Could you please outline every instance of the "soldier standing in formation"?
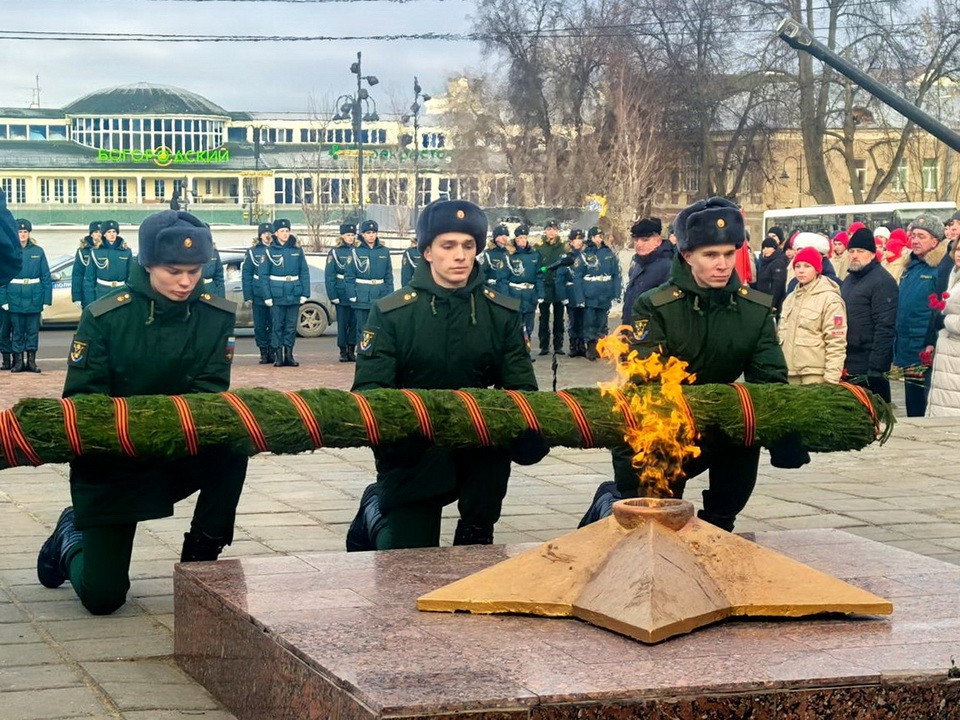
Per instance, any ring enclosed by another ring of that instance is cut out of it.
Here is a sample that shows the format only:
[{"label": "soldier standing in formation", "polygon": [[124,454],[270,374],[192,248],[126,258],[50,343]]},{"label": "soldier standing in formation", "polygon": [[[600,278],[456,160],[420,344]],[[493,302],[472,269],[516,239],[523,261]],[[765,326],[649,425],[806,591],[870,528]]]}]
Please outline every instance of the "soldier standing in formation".
[{"label": "soldier standing in formation", "polygon": [[[3,190],[0,190],[0,285],[3,285],[18,272],[21,266],[22,249],[18,240],[13,216],[7,208],[6,201],[6,196]],[[4,341],[0,339],[0,347]]]},{"label": "soldier standing in formation", "polygon": [[409,284],[415,273],[416,268],[419,264],[421,260],[421,254],[416,244],[416,238],[412,238],[410,247],[403,252],[401,260],[401,269],[400,274],[401,282],[401,286],[405,286]]},{"label": "soldier standing in formation", "polygon": [[89,223],[88,233],[81,241],[80,246],[76,252],[71,278],[71,299],[81,310],[93,301],[93,297],[86,294],[85,275],[90,265],[90,251],[99,247],[102,241],[101,223],[97,221]]},{"label": "soldier standing in formation", "polygon": [[42,307],[52,305],[52,281],[45,253],[30,235],[33,226],[27,219],[17,219],[16,223],[22,252],[22,263],[20,271],[4,286],[0,287],[0,306],[7,311],[11,328],[12,372],[41,372],[36,363],[36,353],[38,349]]},{"label": "soldier standing in formation", "polygon": [[272,347],[275,356],[274,367],[298,367],[299,363],[294,359],[293,350],[297,335],[297,324],[300,306],[310,297],[310,274],[305,255],[296,238],[291,232],[289,219],[277,219],[273,225],[275,242],[264,252],[266,263],[261,266],[260,279],[266,304],[271,310]]},{"label": "soldier standing in formation", "polygon": [[351,223],[344,223],[339,226],[340,237],[339,244],[329,251],[325,268],[325,285],[328,296],[336,307],[337,329],[337,344],[340,352],[339,362],[351,362],[356,360],[355,352],[357,331],[355,325],[355,313],[349,301],[345,280],[347,268],[353,261],[352,257],[356,239],[356,226]]},{"label": "soldier standing in formation", "polygon": [[[737,206],[721,197],[695,203],[680,212],[675,222],[679,253],[673,260],[668,282],[641,295],[633,308],[632,348],[643,358],[654,353],[686,360],[697,384],[735,382],[742,374],[747,383],[787,383],[787,366],[777,338],[770,296],[753,290],[741,283],[734,270],[737,250],[745,240],[743,218]],[[683,472],[672,487],[673,497],[682,498],[686,480],[709,470],[709,489],[703,492],[703,507],[697,514],[703,520],[731,532],[738,514],[745,506],[756,484],[760,445],[745,447],[722,435],[705,431],[700,441],[701,455],[684,462]],[[632,465],[632,450],[626,447],[612,451],[615,482],[603,483],[597,490],[593,504],[581,522],[582,526],[610,514],[613,502],[624,497],[637,497],[640,490],[637,470]],[[805,452],[789,440],[771,450],[771,461],[779,467],[798,467]]]},{"label": "soldier standing in formation", "polygon": [[[564,315],[564,306],[556,295],[556,269],[547,270],[544,280],[544,294],[539,304],[539,327],[538,331],[540,355],[547,355],[550,351],[551,330],[550,325],[551,310],[553,315],[552,337],[554,352],[559,355],[563,355]],[[548,267],[560,259],[564,252],[563,244],[559,237],[557,221],[549,220],[546,224],[543,239],[535,248],[540,254],[542,266]]]},{"label": "soldier standing in formation", "polygon": [[213,244],[211,257],[204,265],[202,269],[202,282],[205,289],[209,292],[222,298],[226,297],[224,277],[224,268],[220,254],[215,244]]},{"label": "soldier standing in formation", "polygon": [[592,361],[597,359],[597,341],[608,334],[608,317],[613,301],[619,298],[621,293],[621,274],[618,256],[604,243],[603,235],[599,228],[595,227],[590,230],[590,236],[583,254],[584,266],[582,276],[586,310],[585,314],[586,358]]},{"label": "soldier standing in formation", "polygon": [[[475,257],[486,238],[487,220],[483,211],[471,202],[435,201],[421,212],[416,234],[423,258],[410,285],[375,303],[359,347],[353,391],[389,388],[455,389],[495,387],[525,391],[538,389],[523,335],[517,301],[485,287]],[[457,500],[460,513],[453,544],[490,544],[507,488],[511,460],[527,464],[539,461],[548,452],[539,434],[527,434],[511,449],[488,447],[454,449],[436,446],[418,437],[376,447],[377,482],[365,489],[360,508],[347,535],[347,550],[365,550],[438,546],[443,507]]]},{"label": "soldier standing in formation", "polygon": [[275,354],[272,343],[271,309],[266,303],[267,296],[261,278],[261,273],[265,266],[266,253],[273,240],[273,225],[267,222],[258,225],[258,236],[246,253],[241,268],[241,283],[244,302],[251,305],[255,340],[260,353],[259,364],[271,364],[275,362]]},{"label": "soldier standing in formation", "polygon": [[[228,390],[234,343],[235,305],[203,290],[200,269],[213,252],[209,227],[188,213],[167,210],[146,218],[139,228],[139,263],[131,268],[128,285],[84,309],[69,355],[63,397],[94,393],[119,397],[222,392]],[[215,560],[233,538],[235,514],[245,477],[248,458],[221,448],[203,448],[198,455],[166,461],[84,454],[70,462],[70,489],[73,506],[63,510],[55,529],[41,549],[37,563],[38,580],[47,588],[57,588],[68,578],[86,610],[96,615],[110,614],[124,604],[129,586],[129,565],[138,522],[171,516],[176,502],[200,490],[189,531],[185,533],[180,562]]]},{"label": "soldier standing in formation", "polygon": [[90,250],[90,263],[85,274],[85,294],[91,302],[112,293],[125,284],[131,266],[132,252],[119,234],[119,224],[115,221],[109,220],[102,223],[103,241],[100,247]]},{"label": "soldier standing in formation", "polygon": [[569,234],[569,250],[570,264],[559,267],[556,272],[556,295],[567,309],[570,357],[586,357],[586,345],[584,329],[585,300],[583,290],[583,264],[584,232],[575,228]]},{"label": "soldier standing in formation", "polygon": [[537,305],[543,298],[545,293],[544,282],[544,273],[540,272],[542,261],[540,254],[530,247],[528,237],[525,233],[516,235],[514,242],[514,254],[507,259],[509,273],[508,290],[509,296],[519,301],[523,326],[528,345],[533,330]]},{"label": "soldier standing in formation", "polygon": [[478,256],[477,261],[482,270],[487,287],[505,295],[510,294],[508,285],[512,275],[509,264],[510,254],[508,246],[509,240],[509,229],[502,224],[495,227],[492,232],[492,240],[490,246]]},{"label": "soldier standing in formation", "polygon": [[362,334],[372,307],[378,300],[391,294],[394,290],[392,264],[389,249],[380,243],[378,237],[378,224],[371,219],[361,223],[361,233],[363,241],[352,252],[353,262],[346,267],[345,282],[349,302],[354,309],[357,334],[355,345],[359,346],[362,341]]}]

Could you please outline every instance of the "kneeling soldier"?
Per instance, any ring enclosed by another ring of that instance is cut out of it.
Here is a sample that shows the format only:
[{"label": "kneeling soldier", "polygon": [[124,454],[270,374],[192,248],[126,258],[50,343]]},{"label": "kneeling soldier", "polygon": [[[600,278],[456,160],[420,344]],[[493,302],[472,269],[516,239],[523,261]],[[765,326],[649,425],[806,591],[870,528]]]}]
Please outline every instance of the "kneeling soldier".
[{"label": "kneeling soldier", "polygon": [[[224,392],[229,388],[234,339],[235,305],[203,290],[200,271],[213,252],[210,229],[189,213],[168,210],[146,218],[139,228],[139,264],[133,264],[126,286],[88,306],[83,312],[69,355],[63,397],[92,393],[119,396]],[[174,503],[200,490],[190,529],[185,536],[180,562],[216,560],[224,546],[232,542],[236,508],[245,478],[248,457],[218,448],[208,448],[196,455],[162,462],[135,458],[83,455],[70,462],[70,487],[73,506],[63,510],[55,530],[40,551],[37,567],[39,581],[46,587],[57,588],[68,578],[84,606],[93,614],[110,614],[123,605],[129,585],[129,566],[137,522],[172,515]]]},{"label": "kneeling soldier", "polygon": [[[374,304],[359,345],[353,391],[387,388],[458,389],[494,387],[519,390],[538,389],[524,339],[518,301],[487,289],[475,255],[486,239],[487,219],[480,207],[465,201],[438,201],[426,207],[418,220],[417,237],[423,259],[409,285]],[[376,448],[377,483],[367,488],[347,538],[347,550],[385,549],[438,546],[442,507],[457,500],[461,515],[453,544],[491,544],[509,478],[511,461],[535,463],[547,453],[541,437],[530,433],[509,449],[492,447],[457,449],[433,446],[418,436]]]}]

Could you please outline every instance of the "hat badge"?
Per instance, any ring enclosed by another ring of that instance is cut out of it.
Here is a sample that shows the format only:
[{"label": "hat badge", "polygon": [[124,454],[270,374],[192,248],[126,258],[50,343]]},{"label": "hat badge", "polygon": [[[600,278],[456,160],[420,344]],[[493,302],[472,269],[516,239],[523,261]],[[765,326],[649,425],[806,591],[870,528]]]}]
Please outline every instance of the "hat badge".
[{"label": "hat badge", "polygon": [[726,224],[725,220],[723,218],[719,218],[716,222],[717,227],[720,228],[724,228]]},{"label": "hat badge", "polygon": [[461,220],[465,218],[465,212],[462,210],[457,210],[456,215],[457,218]]},{"label": "hat badge", "polygon": [[184,239],[183,244],[184,248],[188,248],[192,247],[193,243],[192,239],[188,237]]}]

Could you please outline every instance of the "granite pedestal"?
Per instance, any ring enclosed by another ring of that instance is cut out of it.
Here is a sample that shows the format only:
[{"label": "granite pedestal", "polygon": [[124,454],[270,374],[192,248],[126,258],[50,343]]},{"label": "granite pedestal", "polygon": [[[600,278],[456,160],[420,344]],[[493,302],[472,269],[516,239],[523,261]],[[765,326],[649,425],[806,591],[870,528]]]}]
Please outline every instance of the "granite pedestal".
[{"label": "granite pedestal", "polygon": [[947,679],[952,655],[960,660],[960,568],[834,530],[757,533],[756,542],[893,601],[893,616],[765,621],[730,621],[655,645],[646,645],[575,620],[418,612],[414,604],[420,595],[512,556],[531,546],[489,546],[367,553],[320,553],[179,565],[175,572],[175,645],[177,661],[240,719],[355,720],[374,718],[418,718],[470,720],[641,718],[751,718],[758,719],[829,718],[914,719],[960,718],[960,680]]}]

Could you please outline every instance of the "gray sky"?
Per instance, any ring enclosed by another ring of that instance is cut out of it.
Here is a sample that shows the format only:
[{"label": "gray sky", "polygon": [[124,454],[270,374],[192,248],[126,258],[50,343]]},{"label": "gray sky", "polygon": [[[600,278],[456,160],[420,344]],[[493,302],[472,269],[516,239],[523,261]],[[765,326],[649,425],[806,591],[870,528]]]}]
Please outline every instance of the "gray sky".
[{"label": "gray sky", "polygon": [[[139,82],[174,85],[189,89],[232,111],[307,111],[312,96],[319,106],[329,106],[337,95],[355,90],[355,78],[348,69],[358,50],[363,52],[363,73],[376,75],[381,82],[371,92],[382,114],[412,101],[412,79],[415,74],[428,94],[442,94],[449,76],[481,65],[482,49],[479,43],[439,41],[336,41],[235,43],[88,42],[67,40],[45,41],[0,39],[0,66],[3,70],[0,106],[28,107],[38,74],[42,108],[60,107],[96,89]],[[4,0],[3,30],[81,32],[108,38],[133,33],[228,35],[366,35],[423,33],[469,33],[475,0],[434,0],[319,2],[136,0],[19,0],[13,13],[14,0]]]}]

